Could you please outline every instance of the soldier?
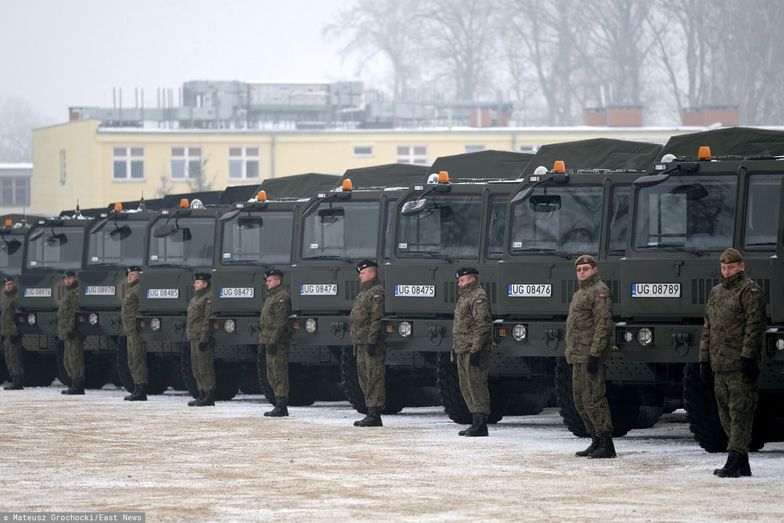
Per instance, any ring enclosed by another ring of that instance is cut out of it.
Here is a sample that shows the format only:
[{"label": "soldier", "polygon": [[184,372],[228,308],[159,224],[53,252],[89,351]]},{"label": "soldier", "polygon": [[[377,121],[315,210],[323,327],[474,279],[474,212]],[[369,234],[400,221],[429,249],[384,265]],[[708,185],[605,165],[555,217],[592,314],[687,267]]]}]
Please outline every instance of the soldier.
[{"label": "soldier", "polygon": [[199,396],[188,403],[188,406],[214,406],[215,392],[214,343],[209,326],[209,320],[212,309],[212,292],[210,286],[211,273],[199,272],[193,275],[195,294],[189,303],[187,311],[187,325],[186,329],[187,337],[190,343],[192,371],[198,386]]},{"label": "soldier", "polygon": [[360,386],[364,394],[368,413],[366,417],[354,422],[354,426],[366,427],[383,426],[381,412],[385,403],[385,363],[387,346],[381,338],[381,321],[384,311],[384,288],[378,280],[378,266],[373,260],[361,260],[356,266],[360,282],[360,291],[356,297],[350,315],[351,334]]},{"label": "soldier", "polygon": [[267,290],[267,295],[261,311],[260,322],[261,327],[260,336],[261,350],[265,351],[267,379],[273,390],[275,398],[275,405],[273,410],[264,413],[264,416],[279,417],[289,416],[287,407],[289,391],[289,380],[288,357],[290,338],[287,327],[288,319],[291,309],[291,302],[289,294],[281,285],[283,274],[280,270],[272,269],[264,273]]},{"label": "soldier", "polygon": [[75,273],[70,270],[66,270],[63,275],[64,293],[57,312],[58,336],[64,344],[64,363],[66,372],[70,379],[71,383],[69,388],[60,393],[68,395],[84,395],[84,387],[85,371],[83,347],[83,340],[76,327],[76,315],[78,308],[78,283]]},{"label": "soldier", "polygon": [[565,354],[567,362],[572,366],[572,377],[573,395],[575,406],[592,439],[590,446],[575,455],[593,458],[616,458],[616,453],[612,438],[613,429],[609,406],[606,396],[605,380],[606,370],[610,357],[612,327],[612,293],[600,278],[596,260],[591,255],[581,255],[575,262],[576,272],[579,288],[572,297],[566,324],[566,343]]},{"label": "soldier", "polygon": [[21,337],[16,324],[16,315],[19,304],[18,290],[12,276],[6,276],[3,281],[4,288],[0,300],[0,334],[3,338],[6,365],[12,383],[3,389],[8,390],[22,390],[24,379],[24,353],[21,343]]},{"label": "soldier", "polygon": [[485,291],[479,284],[478,270],[474,268],[461,268],[455,272],[458,289],[458,297],[454,312],[453,335],[453,351],[457,361],[458,377],[462,395],[472,416],[472,424],[466,429],[459,431],[458,435],[470,437],[488,436],[487,419],[490,413],[490,397],[487,383],[490,354],[492,347],[492,319],[489,301]]},{"label": "soldier", "polygon": [[723,478],[728,477],[751,476],[748,453],[752,437],[753,418],[758,399],[758,380],[762,355],[763,334],[766,327],[766,307],[763,293],[758,285],[745,275],[745,268],[742,255],[738,250],[729,248],[720,255],[721,283],[712,288],[705,308],[704,321],[699,354],[701,379],[708,386],[712,380],[722,427],[728,438],[728,456],[726,464],[722,468],[714,470],[714,474]]},{"label": "soldier", "polygon": [[141,271],[140,267],[134,265],[127,268],[127,284],[122,301],[121,314],[123,329],[127,342],[127,355],[128,365],[134,384],[134,391],[123,399],[127,401],[147,401],[146,389],[148,381],[148,372],[146,358],[146,344],[137,331],[136,318],[139,308],[139,282]]}]

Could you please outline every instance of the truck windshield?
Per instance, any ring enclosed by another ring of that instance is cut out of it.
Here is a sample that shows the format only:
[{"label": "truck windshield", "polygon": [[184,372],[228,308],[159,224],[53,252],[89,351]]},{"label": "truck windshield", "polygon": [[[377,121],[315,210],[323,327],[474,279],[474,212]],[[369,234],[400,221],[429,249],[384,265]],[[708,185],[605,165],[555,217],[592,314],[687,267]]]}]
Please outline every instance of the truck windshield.
[{"label": "truck windshield", "polygon": [[30,236],[35,238],[37,230],[44,229],[43,233],[37,238],[29,242],[26,255],[26,267],[33,269],[47,268],[60,269],[76,268],[81,266],[84,235],[85,229],[81,226],[70,227],[66,226],[47,226],[34,227],[31,231]]},{"label": "truck windshield", "polygon": [[21,237],[14,237],[6,236],[4,240],[0,240],[0,269],[7,269],[12,268],[16,269],[13,273],[18,273],[21,268],[22,256],[23,250],[19,242],[21,242]]},{"label": "truck windshield", "polygon": [[559,187],[539,187],[527,198],[514,205],[511,226],[511,250],[512,254],[558,252],[563,254],[598,253],[603,199],[603,188],[599,185],[570,185]]},{"label": "truck windshield", "polygon": [[156,220],[152,225],[150,237],[149,258],[149,266],[173,264],[190,267],[211,266],[214,252],[214,239],[215,219],[211,217],[185,217],[179,218],[175,229],[173,220],[169,220],[168,224],[172,229],[171,233],[161,237],[156,237],[155,233],[167,226],[167,220],[165,216]]},{"label": "truck windshield", "polygon": [[482,201],[481,196],[452,196],[442,195],[428,197],[421,211],[408,215],[399,214],[396,244],[397,255],[401,257],[411,257],[428,256],[434,254],[448,258],[478,258],[479,249]]},{"label": "truck windshield", "polygon": [[379,238],[379,221],[380,213],[378,201],[351,201],[339,203],[325,202],[304,218],[304,233],[301,246],[302,258],[309,259],[334,257],[346,259],[376,258]]},{"label": "truck windshield", "polygon": [[88,245],[88,256],[87,265],[110,264],[119,266],[136,265],[141,265],[143,260],[144,238],[146,221],[123,220],[116,224],[112,221],[101,223],[97,221],[91,228],[87,237]]},{"label": "truck windshield", "polygon": [[290,261],[293,212],[264,212],[262,213],[242,214],[222,224],[221,258],[222,264],[257,263],[267,265],[288,265]]},{"label": "truck windshield", "polygon": [[715,176],[697,175],[693,176],[670,176],[666,181],[650,187],[641,187],[636,194],[634,246],[639,249],[675,248],[720,251],[732,244],[733,225],[737,180],[735,175]]}]

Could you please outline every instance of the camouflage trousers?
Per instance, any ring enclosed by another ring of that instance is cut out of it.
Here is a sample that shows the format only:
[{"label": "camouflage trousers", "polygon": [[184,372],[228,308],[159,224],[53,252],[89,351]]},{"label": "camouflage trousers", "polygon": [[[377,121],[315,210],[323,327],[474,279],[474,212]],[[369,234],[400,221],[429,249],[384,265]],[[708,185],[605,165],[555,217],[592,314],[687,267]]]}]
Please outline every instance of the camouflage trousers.
[{"label": "camouflage trousers", "polygon": [[148,384],[148,371],[146,357],[146,344],[142,338],[136,333],[127,337],[127,355],[128,365],[134,384]]},{"label": "camouflage trousers", "polygon": [[4,349],[5,355],[5,361],[8,371],[9,377],[24,376],[24,350],[21,344],[21,336],[17,335],[15,336],[3,336]]},{"label": "camouflage trousers", "polygon": [[742,372],[738,371],[714,373],[714,391],[717,403],[721,424],[728,438],[728,449],[743,453],[748,453],[752,437],[753,420],[758,401],[758,387],[756,383],[749,383],[744,380]]},{"label": "camouflage trousers", "polygon": [[269,350],[270,344],[264,345],[266,358],[266,371],[267,379],[273,391],[276,398],[281,397],[289,397],[289,372],[288,363],[289,343],[279,343],[274,345],[275,350],[272,355]]},{"label": "camouflage trousers", "polygon": [[85,377],[85,368],[83,346],[83,339],[78,335],[67,337],[64,342],[64,364],[67,375],[72,381],[76,381],[83,384]]},{"label": "camouflage trousers", "polygon": [[192,372],[197,383],[198,391],[214,391],[216,385],[214,363],[214,342],[209,342],[209,348],[205,351],[199,350],[199,341],[190,341],[191,353],[191,362]]},{"label": "camouflage trousers", "polygon": [[486,350],[480,352],[480,362],[479,366],[471,366],[469,361],[470,357],[470,352],[456,354],[459,383],[461,392],[469,411],[473,414],[490,414],[490,396],[487,383],[488,377],[490,355],[490,351]]},{"label": "camouflage trousers", "polygon": [[613,429],[611,416],[606,394],[605,376],[607,367],[603,364],[599,364],[599,369],[597,373],[592,375],[587,372],[587,363],[574,363],[572,369],[572,377],[573,397],[576,408],[588,432],[593,435],[612,433]]},{"label": "camouflage trousers", "polygon": [[381,407],[385,406],[385,369],[386,347],[382,345],[377,345],[375,351],[375,355],[368,354],[367,346],[355,346],[357,372],[360,386],[364,394],[367,407]]}]

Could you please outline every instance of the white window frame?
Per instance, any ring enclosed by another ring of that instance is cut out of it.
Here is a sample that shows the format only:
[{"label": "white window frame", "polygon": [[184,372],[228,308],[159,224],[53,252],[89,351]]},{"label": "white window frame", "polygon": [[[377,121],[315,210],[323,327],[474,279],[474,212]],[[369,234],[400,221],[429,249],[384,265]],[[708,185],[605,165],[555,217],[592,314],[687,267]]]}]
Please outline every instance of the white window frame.
[{"label": "white window frame", "polygon": [[[261,162],[260,147],[256,146],[233,146],[229,147],[228,158],[229,167],[228,168],[228,176],[229,180],[257,180],[261,179]],[[232,167],[233,163],[239,163],[241,169],[240,176],[233,175]],[[250,176],[248,166],[252,162],[256,163],[256,168],[257,172],[256,176]],[[239,150],[239,155],[232,153],[236,150]]]},{"label": "white window frame", "polygon": [[[112,180],[118,182],[144,182],[146,174],[145,172],[144,151],[144,146],[112,146],[113,157]],[[124,176],[118,176],[116,168],[119,162],[124,163],[125,172]],[[131,176],[135,165],[140,165],[142,176],[135,178]]]},{"label": "white window frame", "polygon": [[[200,178],[202,175],[202,147],[177,146],[171,147],[171,179],[174,181],[187,181]],[[191,170],[191,164],[195,162],[198,167],[198,175],[192,175]],[[178,162],[176,169],[175,162]]]},{"label": "white window frame", "polygon": [[[353,145],[353,158],[370,158],[374,157],[374,149],[373,145]],[[367,152],[358,152],[358,149],[365,149],[370,150]]]},{"label": "white window frame", "polygon": [[421,165],[427,165],[427,145],[398,145],[396,149],[397,153],[397,163]]},{"label": "white window frame", "polygon": [[[30,177],[24,176],[5,176],[0,178],[0,205],[7,207],[29,207],[31,202],[31,188]],[[17,192],[20,188],[24,188],[26,198],[24,202],[19,202],[17,199]],[[4,194],[7,186],[10,186],[11,194],[11,201],[9,202],[4,201]]]},{"label": "white window frame", "polygon": [[470,144],[464,146],[464,152],[467,153],[472,153],[481,152],[485,151],[485,145],[479,144]]}]

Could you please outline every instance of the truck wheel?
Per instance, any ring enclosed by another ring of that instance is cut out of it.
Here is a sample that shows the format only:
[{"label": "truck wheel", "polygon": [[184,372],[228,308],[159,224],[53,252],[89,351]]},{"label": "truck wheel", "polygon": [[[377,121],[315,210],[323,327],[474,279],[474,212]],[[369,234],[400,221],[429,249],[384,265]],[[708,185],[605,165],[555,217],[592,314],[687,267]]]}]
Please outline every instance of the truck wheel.
[{"label": "truck wheel", "polygon": [[147,352],[148,382],[147,393],[151,395],[159,395],[164,393],[168,389],[170,376],[173,372],[171,359],[156,353]]},{"label": "truck wheel", "polygon": [[639,415],[641,404],[641,399],[637,390],[630,387],[617,387],[619,388],[607,387],[607,398],[610,408],[613,427],[613,437],[620,437],[626,435],[629,431],[633,429]]},{"label": "truck wheel", "polygon": [[116,362],[117,373],[120,379],[122,387],[128,392],[133,392],[134,388],[134,383],[128,366],[127,349],[127,338],[122,336],[118,341],[115,364]]},{"label": "truck wheel", "polygon": [[557,405],[564,424],[571,433],[578,437],[588,437],[589,435],[581,418],[574,404],[571,373],[571,368],[564,358],[559,358],[556,365],[555,378]]},{"label": "truck wheel", "polygon": [[192,371],[190,352],[190,347],[186,344],[180,344],[180,369],[184,385],[193,398],[197,398],[199,394],[197,383]]},{"label": "truck wheel", "polygon": [[689,428],[698,444],[705,450],[712,453],[726,451],[728,441],[720,422],[715,396],[712,388],[705,385],[701,380],[699,374],[699,364],[690,363],[684,367],[683,389],[684,399],[684,407],[687,413]]},{"label": "truck wheel", "polygon": [[276,398],[273,390],[267,378],[266,365],[266,355],[264,349],[263,351],[260,345],[257,349],[257,378],[263,393],[266,399],[271,405],[275,405]]},{"label": "truck wheel", "polygon": [[114,362],[110,357],[105,357],[101,354],[97,354],[90,352],[84,352],[85,370],[85,381],[84,386],[88,389],[100,389],[109,382],[111,367]]},{"label": "truck wheel", "polygon": [[254,395],[263,394],[263,390],[258,378],[256,362],[255,361],[251,363],[243,362],[240,366],[240,383],[239,387],[241,392],[244,394],[252,394]]},{"label": "truck wheel", "polygon": [[318,389],[317,382],[317,376],[313,369],[297,363],[293,364],[289,363],[289,405],[294,406],[308,406],[316,402]]},{"label": "truck wheel", "polygon": [[[471,424],[472,416],[464,400],[460,390],[458,373],[456,364],[450,360],[450,353],[438,353],[436,364],[436,383],[444,410],[450,419],[459,424]],[[491,411],[487,421],[493,425],[502,419],[509,401],[509,397],[505,392],[503,386],[491,381],[488,385],[491,398]]]},{"label": "truck wheel", "polygon": [[50,386],[57,374],[57,365],[56,356],[53,354],[37,352],[26,352],[23,354],[25,369],[24,386],[45,387]]},{"label": "truck wheel", "polygon": [[221,360],[214,360],[216,386],[215,399],[221,401],[228,401],[235,397],[239,389],[239,369],[235,362],[229,362]]},{"label": "truck wheel", "polygon": [[356,358],[351,347],[344,347],[341,356],[341,376],[342,380],[341,384],[347,400],[356,411],[362,414],[367,414],[367,407],[365,403],[364,394],[360,386],[358,379],[356,363]]},{"label": "truck wheel", "polygon": [[68,387],[71,383],[70,377],[67,374],[64,364],[64,347],[62,343],[58,341],[58,346],[56,358],[57,366],[57,377],[62,384]]},{"label": "truck wheel", "polygon": [[659,392],[652,390],[641,390],[640,394],[642,398],[642,403],[639,409],[633,428],[636,429],[641,429],[653,427],[658,421],[664,411],[664,396]]}]

